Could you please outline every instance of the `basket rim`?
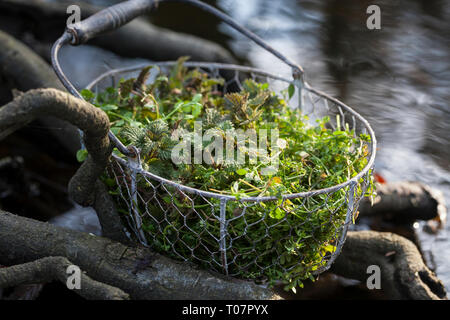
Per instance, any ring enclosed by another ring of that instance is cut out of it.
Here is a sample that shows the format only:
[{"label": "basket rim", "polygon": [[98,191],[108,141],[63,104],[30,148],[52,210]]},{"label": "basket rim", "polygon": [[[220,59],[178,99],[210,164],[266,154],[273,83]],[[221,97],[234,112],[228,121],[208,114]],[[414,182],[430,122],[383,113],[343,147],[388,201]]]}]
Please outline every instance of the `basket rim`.
[{"label": "basket rim", "polygon": [[[322,91],[314,88],[304,81],[304,89],[321,97],[331,101],[347,111],[357,118],[364,126],[367,130],[371,139],[370,150],[370,157],[365,167],[352,178],[344,182],[331,187],[290,194],[284,194],[280,196],[248,197],[239,198],[231,195],[225,195],[220,193],[203,190],[187,186],[164,178],[145,170],[141,167],[135,168],[136,172],[164,184],[170,185],[184,191],[205,197],[219,199],[223,201],[258,202],[272,201],[283,199],[283,200],[309,197],[321,194],[334,192],[349,185],[356,186],[359,180],[373,168],[375,159],[377,142],[375,134],[369,122],[361,115],[346,104]],[[283,81],[291,84],[295,84],[295,79],[287,79],[283,76],[270,73],[257,68],[233,64],[188,61],[183,64],[189,67],[196,67],[212,69],[234,70],[262,75],[274,79]],[[112,69],[102,74],[89,83],[85,88],[91,90],[93,86],[106,77],[121,73],[137,71],[149,65],[164,66],[176,65],[177,61],[164,61],[162,62],[150,62],[128,67]],[[112,157],[122,165],[129,167],[129,162],[113,153]]]}]

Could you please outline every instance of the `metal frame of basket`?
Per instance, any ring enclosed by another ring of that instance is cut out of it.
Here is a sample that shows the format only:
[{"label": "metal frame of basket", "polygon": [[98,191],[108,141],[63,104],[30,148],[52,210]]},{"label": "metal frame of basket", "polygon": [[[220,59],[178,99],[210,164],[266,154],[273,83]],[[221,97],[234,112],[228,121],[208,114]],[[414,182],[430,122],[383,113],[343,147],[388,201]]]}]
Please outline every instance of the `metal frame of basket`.
[{"label": "metal frame of basket", "polygon": [[[302,112],[316,118],[328,114],[338,114],[338,119],[329,122],[333,128],[347,125],[356,132],[367,133],[372,138],[368,145],[367,164],[364,169],[351,179],[329,188],[283,195],[279,197],[273,196],[238,198],[229,195],[197,189],[176,183],[144,170],[141,165],[137,150],[132,146],[125,147],[113,133],[109,133],[110,139],[123,156],[113,154],[108,171],[121,191],[117,200],[128,209],[127,220],[138,241],[144,245],[159,243],[158,248],[181,260],[197,262],[210,269],[233,276],[255,277],[255,271],[261,274],[275,266],[280,267],[283,272],[293,271],[302,262],[302,258],[286,267],[275,245],[262,252],[256,252],[256,244],[267,239],[280,223],[268,224],[262,203],[277,201],[277,207],[286,213],[281,220],[291,226],[283,239],[292,238],[299,229],[299,225],[290,225],[296,220],[290,220],[291,213],[296,210],[303,213],[305,226],[321,212],[328,214],[329,220],[322,223],[319,228],[332,228],[334,236],[326,242],[333,243],[334,250],[320,253],[321,259],[312,269],[315,275],[328,269],[339,254],[344,243],[348,227],[354,217],[360,200],[364,195],[374,162],[376,150],[376,138],[370,124],[360,115],[342,102],[310,86],[303,78],[303,69],[268,45],[261,39],[216,9],[197,0],[180,0],[174,2],[184,2],[192,4],[215,15],[266,49],[292,68],[293,78],[289,79],[250,67],[217,63],[185,62],[185,67],[198,68],[212,76],[217,76],[224,70],[233,73],[222,88],[225,93],[230,85],[241,88],[241,81],[245,77],[267,82],[279,88],[292,84],[296,87],[295,101]],[[52,51],[52,63],[57,74],[68,90],[77,97],[81,96],[64,74],[58,62],[58,51],[65,43],[79,44],[101,32],[116,28],[148,10],[154,5],[155,1],[131,0],[106,9],[87,19],[70,27],[55,44]],[[110,70],[91,82],[86,88],[98,90],[104,80],[114,84],[120,75],[131,74],[146,66]],[[200,231],[191,229],[189,221],[193,217],[213,226]],[[233,252],[233,242],[246,241],[249,245],[248,252]],[[283,204],[291,199],[297,199],[300,203],[295,209],[287,210]],[[261,237],[257,239],[248,239],[248,233],[257,226]],[[244,232],[240,234],[233,233],[233,226],[236,222],[244,225]],[[161,73],[176,62],[158,62]],[[176,199],[180,196],[190,204],[190,208],[182,208]],[[194,246],[188,245],[185,237],[197,238]],[[173,218],[174,212],[180,216],[176,228]],[[153,227],[150,231],[142,226],[145,221]],[[140,187],[143,183],[148,190],[143,192]],[[257,219],[252,212],[261,212]],[[199,209],[198,202],[205,206]],[[229,214],[234,207],[234,214]],[[336,201],[330,206],[330,201]],[[336,218],[340,211],[340,218]]]}]

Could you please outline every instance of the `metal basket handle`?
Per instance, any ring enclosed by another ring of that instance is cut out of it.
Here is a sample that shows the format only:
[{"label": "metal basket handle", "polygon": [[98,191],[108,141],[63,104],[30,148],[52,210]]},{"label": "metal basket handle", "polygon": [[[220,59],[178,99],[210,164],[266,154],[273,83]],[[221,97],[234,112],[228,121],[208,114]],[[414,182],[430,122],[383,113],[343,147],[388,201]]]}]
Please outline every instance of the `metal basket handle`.
[{"label": "metal basket handle", "polygon": [[[214,15],[253,41],[261,47],[271,53],[292,68],[293,77],[299,89],[303,86],[303,71],[302,67],[291,60],[269,45],[263,40],[255,34],[238,23],[230,17],[219,10],[199,0],[129,0],[104,9],[86,19],[71,25],[67,27],[63,35],[53,45],[51,58],[53,67],[58,77],[71,94],[77,97],[83,98],[63,72],[58,60],[58,53],[60,48],[65,44],[80,45],[97,36],[108,31],[116,29],[148,11],[161,2],[169,2],[188,3]],[[133,154],[115,136],[111,131],[109,136],[112,141],[123,154],[128,155]]]},{"label": "metal basket handle", "polygon": [[156,5],[161,2],[169,2],[188,3],[201,9],[217,17],[238,31],[243,34],[263,48],[270,52],[282,61],[294,69],[299,73],[303,73],[303,69],[294,62],[269,45],[254,33],[242,26],[230,17],[219,10],[207,4],[197,0],[129,0],[104,9],[84,20],[69,26],[67,29],[73,36],[71,44],[76,45],[84,43],[102,33],[116,29],[132,20],[150,10]]}]

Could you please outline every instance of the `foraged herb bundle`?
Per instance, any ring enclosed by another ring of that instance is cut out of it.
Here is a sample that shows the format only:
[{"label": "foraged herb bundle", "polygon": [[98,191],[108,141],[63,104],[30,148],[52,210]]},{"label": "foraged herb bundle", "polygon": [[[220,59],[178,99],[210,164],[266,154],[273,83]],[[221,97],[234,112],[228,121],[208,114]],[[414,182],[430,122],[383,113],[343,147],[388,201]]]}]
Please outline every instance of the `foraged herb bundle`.
[{"label": "foraged herb bundle", "polygon": [[[331,193],[322,193],[305,198],[286,199],[281,196],[335,186],[352,178],[367,165],[369,135],[356,134],[346,126],[341,127],[338,117],[336,130],[331,129],[328,117],[317,120],[315,125],[311,125],[307,116],[297,109],[290,108],[286,102],[293,93],[292,85],[279,95],[271,91],[267,83],[258,83],[250,79],[244,80],[242,91],[223,94],[219,89],[225,83],[222,78],[213,79],[200,70],[186,68],[182,57],[167,76],[159,73],[156,66],[144,68],[137,79],[122,80],[117,88],[109,88],[96,96],[86,89],[82,92],[85,98],[108,114],[113,131],[124,144],[138,147],[143,168],[152,173],[183,185],[237,198],[224,203],[220,200],[183,192],[172,186],[142,179],[138,181],[139,198],[135,204],[142,217],[142,228],[149,244],[175,258],[187,259],[216,270],[226,270],[231,275],[272,283],[282,279],[290,289],[302,284],[302,280],[312,277],[313,272],[327,263],[325,257],[336,250],[338,232],[346,219],[348,187]],[[120,194],[124,184],[105,174],[104,179],[124,216],[130,215],[129,205]],[[248,197],[262,197],[273,196],[279,200],[267,201],[244,201]],[[225,205],[226,225],[221,225],[219,218],[221,205]],[[242,132],[255,132],[259,141],[255,141],[252,135],[242,136]],[[219,247],[220,240],[227,253]],[[151,73],[154,79],[147,81]],[[371,181],[368,190],[373,191]],[[199,154],[202,160],[195,159]],[[361,192],[359,185],[356,192]]]}]

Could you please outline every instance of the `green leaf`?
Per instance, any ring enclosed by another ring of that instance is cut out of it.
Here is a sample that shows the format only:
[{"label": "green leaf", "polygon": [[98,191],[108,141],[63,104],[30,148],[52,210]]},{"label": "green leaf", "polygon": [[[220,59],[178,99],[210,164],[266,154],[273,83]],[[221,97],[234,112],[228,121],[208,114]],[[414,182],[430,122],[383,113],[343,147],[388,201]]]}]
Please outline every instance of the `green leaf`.
[{"label": "green leaf", "polygon": [[202,94],[199,93],[195,95],[192,100],[193,102],[197,102],[197,103],[201,101],[202,98]]},{"label": "green leaf", "polygon": [[236,171],[237,174],[242,176],[246,174],[247,172],[247,170],[242,168],[237,170]]},{"label": "green leaf", "polygon": [[88,89],[84,89],[80,91],[80,93],[84,99],[88,101],[95,98],[95,94],[91,91]]},{"label": "green leaf", "polygon": [[138,128],[142,127],[142,123],[138,121],[132,120],[129,121],[129,126],[131,127]]},{"label": "green leaf", "polygon": [[133,78],[123,81],[121,81],[119,85],[119,93],[122,98],[124,98],[128,97],[132,90],[133,90],[134,80]]},{"label": "green leaf", "polygon": [[197,117],[201,114],[202,106],[200,103],[193,103],[192,106],[192,113],[193,117]]},{"label": "green leaf", "polygon": [[275,210],[274,210],[269,214],[271,218],[277,219],[277,220],[281,219],[285,216],[285,212],[278,207],[277,206]]},{"label": "green leaf", "polygon": [[142,69],[138,77],[134,83],[134,86],[143,90],[145,89],[145,83],[148,79],[150,75],[150,70],[154,67],[150,65]]},{"label": "green leaf", "polygon": [[116,110],[119,108],[115,105],[109,104],[99,107],[104,111],[106,112],[107,111]]},{"label": "green leaf", "polygon": [[89,152],[85,149],[82,149],[78,150],[76,154],[76,158],[78,162],[84,162],[87,157],[88,153]]},{"label": "green leaf", "polygon": [[190,103],[184,103],[182,106],[182,108],[183,112],[187,113],[191,113],[192,108],[192,104]]},{"label": "green leaf", "polygon": [[288,88],[288,94],[290,100],[293,96],[295,92],[295,86],[292,84],[290,84]]},{"label": "green leaf", "polygon": [[156,81],[163,82],[167,82],[170,80],[166,77],[168,76],[159,76],[156,80]]}]

